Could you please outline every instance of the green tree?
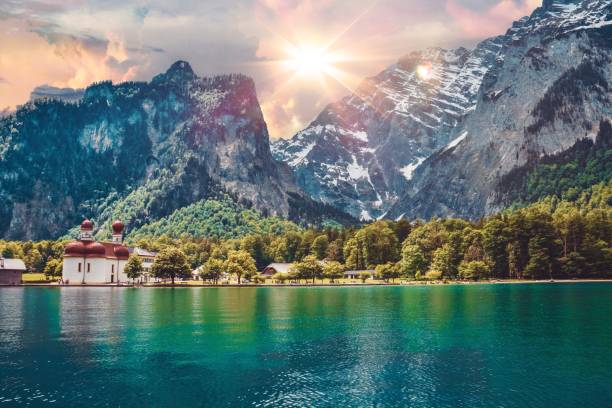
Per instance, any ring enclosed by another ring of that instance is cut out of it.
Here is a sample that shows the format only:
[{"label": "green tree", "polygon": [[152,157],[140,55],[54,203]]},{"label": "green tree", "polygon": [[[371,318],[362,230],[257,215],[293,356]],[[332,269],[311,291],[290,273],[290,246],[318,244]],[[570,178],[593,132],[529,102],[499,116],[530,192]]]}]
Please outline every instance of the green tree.
[{"label": "green tree", "polygon": [[6,258],[23,258],[23,254],[20,246],[15,242],[7,242],[4,246],[0,252],[3,257]]},{"label": "green tree", "polygon": [[510,235],[506,223],[499,217],[488,219],[483,228],[483,245],[487,258],[491,260],[492,264],[492,274],[497,277],[506,278],[510,276],[509,269],[509,264],[507,248],[510,241]]},{"label": "green tree", "polygon": [[283,284],[289,279],[289,275],[286,273],[278,272],[272,276],[272,278],[275,282]]},{"label": "green tree", "polygon": [[191,271],[186,257],[184,253],[178,249],[173,247],[168,247],[163,249],[158,253],[152,266],[152,272],[155,277],[163,279],[170,279],[174,286],[176,278],[183,279],[191,277]]},{"label": "green tree", "polygon": [[62,276],[63,262],[57,259],[50,259],[45,266],[43,270],[43,272],[45,275],[47,279],[55,277],[59,277]]},{"label": "green tree", "polygon": [[221,259],[211,257],[207,261],[203,266],[201,276],[202,279],[206,280],[211,281],[215,284],[217,284],[224,271],[225,267],[225,261]]},{"label": "green tree", "polygon": [[287,245],[287,241],[285,237],[281,236],[274,239],[270,244],[268,249],[270,256],[274,262],[289,262],[289,257]]},{"label": "green tree", "polygon": [[346,241],[344,246],[343,251],[345,258],[345,262],[347,269],[353,269],[358,270],[366,268],[365,258],[361,247],[358,240],[355,238],[351,238],[347,241]]},{"label": "green tree", "polygon": [[384,280],[386,283],[390,280],[394,281],[394,279],[399,277],[400,273],[399,269],[397,265],[389,262],[390,263],[381,264],[376,266],[375,270],[376,278]]},{"label": "green tree", "polygon": [[372,275],[369,271],[362,271],[358,274],[360,281],[361,279],[362,283],[365,283],[367,279],[370,279]]},{"label": "green tree", "polygon": [[399,271],[402,276],[419,278],[425,273],[428,267],[428,263],[423,252],[419,246],[414,244],[409,244],[403,246],[402,253],[402,257],[399,263]]},{"label": "green tree", "polygon": [[318,235],[313,241],[311,247],[311,252],[317,259],[321,260],[325,258],[326,256],[329,243],[328,237],[325,235]]},{"label": "green tree", "polygon": [[328,279],[333,283],[336,280],[342,277],[344,269],[342,265],[336,261],[329,261],[323,265],[323,276]]},{"label": "green tree", "polygon": [[489,266],[485,262],[481,261],[462,261],[459,267],[459,275],[462,279],[471,280],[478,280],[483,279],[489,277],[490,271]]},{"label": "green tree", "polygon": [[227,260],[225,262],[225,270],[229,273],[237,276],[238,284],[241,284],[241,280],[244,276],[247,280],[257,272],[255,261],[249,252],[242,250],[233,250],[229,251]]},{"label": "green tree", "polygon": [[249,253],[255,262],[256,266],[258,270],[265,268],[265,266],[269,264],[272,259],[268,254],[266,250],[266,245],[264,239],[261,235],[249,235],[244,237],[241,241],[239,248]]},{"label": "green tree", "polygon": [[543,237],[535,237],[529,240],[529,261],[525,270],[525,275],[534,279],[548,278],[552,279],[552,266],[553,260],[546,241]]},{"label": "green tree", "polygon": [[124,271],[129,279],[132,279],[133,282],[141,276],[144,270],[142,261],[139,255],[132,254],[129,258],[125,266],[124,267]]},{"label": "green tree", "polygon": [[306,256],[302,261],[294,263],[289,271],[294,272],[298,279],[310,280],[311,279],[314,284],[316,278],[322,278],[323,274],[323,267],[319,261],[313,256]]},{"label": "green tree", "polygon": [[401,243],[407,238],[411,231],[412,227],[409,221],[404,219],[391,223],[390,227],[392,228],[396,236],[399,243]]},{"label": "green tree", "polygon": [[40,271],[44,269],[45,265],[43,258],[39,251],[35,248],[31,248],[24,256],[24,262],[28,272],[35,272]]},{"label": "green tree", "polygon": [[336,261],[342,263],[344,262],[343,249],[344,243],[342,239],[339,238],[332,241],[328,246],[326,255],[326,259],[330,261]]},{"label": "green tree", "polygon": [[445,277],[449,278],[455,276],[455,272],[458,268],[458,264],[455,264],[455,260],[453,256],[453,250],[451,244],[447,243],[434,251],[432,263],[428,272],[429,278],[436,277],[440,278]]},{"label": "green tree", "polygon": [[526,209],[527,213],[527,218],[530,234],[530,238],[528,242],[528,251],[529,259],[524,274],[534,279],[550,278],[552,279],[557,257],[560,253],[561,247],[559,240],[557,238],[557,232],[554,227],[551,214],[543,208],[543,206],[534,205]]},{"label": "green tree", "polygon": [[265,283],[266,279],[265,276],[262,275],[258,273],[257,272],[254,276],[253,274],[253,282],[257,284],[260,284]]},{"label": "green tree", "polygon": [[561,266],[561,270],[566,277],[576,277],[583,276],[586,270],[587,264],[586,258],[582,256],[579,252],[570,252],[566,255],[565,255],[559,259]]},{"label": "green tree", "polygon": [[361,249],[364,259],[364,269],[389,262],[396,262],[398,259],[398,241],[394,232],[390,227],[388,221],[378,221],[364,227],[357,232],[355,236]]},{"label": "green tree", "polygon": [[432,220],[422,225],[414,227],[404,242],[402,250],[407,246],[417,246],[424,258],[426,263],[425,271],[431,262],[435,250],[443,245],[447,242],[449,234],[445,226],[445,223],[439,220]]}]

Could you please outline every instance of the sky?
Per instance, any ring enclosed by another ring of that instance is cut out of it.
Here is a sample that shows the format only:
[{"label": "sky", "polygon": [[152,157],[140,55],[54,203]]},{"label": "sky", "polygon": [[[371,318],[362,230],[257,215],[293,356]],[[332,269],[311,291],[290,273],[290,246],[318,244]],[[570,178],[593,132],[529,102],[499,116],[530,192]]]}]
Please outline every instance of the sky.
[{"label": "sky", "polygon": [[412,51],[434,46],[449,48],[460,46],[472,47],[480,40],[505,32],[513,20],[529,14],[541,4],[541,0],[183,0],[0,0],[0,111],[9,111],[28,100],[32,90],[39,85],[82,88],[93,82],[109,79],[116,83],[128,80],[149,80],[179,59],[188,61],[199,76],[240,72],[253,77],[271,138],[288,137],[308,125],[327,104],[349,94],[366,77],[374,75]]}]

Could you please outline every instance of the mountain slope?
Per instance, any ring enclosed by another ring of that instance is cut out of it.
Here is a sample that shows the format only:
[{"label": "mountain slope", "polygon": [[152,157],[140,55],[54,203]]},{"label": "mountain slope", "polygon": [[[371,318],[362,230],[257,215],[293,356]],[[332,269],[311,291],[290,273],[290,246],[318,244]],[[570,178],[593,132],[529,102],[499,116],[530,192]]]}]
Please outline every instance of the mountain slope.
[{"label": "mountain slope", "polygon": [[134,229],[168,215],[177,209],[224,192],[230,193],[237,201],[266,215],[275,215],[302,220],[310,216],[325,217],[325,209],[312,203],[295,184],[290,169],[284,164],[274,161],[271,155],[267,130],[257,99],[253,80],[240,74],[199,79],[187,62],[179,61],[148,83],[131,82],[114,85],[109,82],[94,84],[86,89],[82,99],[76,103],[46,99],[28,103],[12,115],[0,120],[0,199],[4,205],[0,208],[0,236],[21,239],[36,239],[60,236],[84,216],[92,217],[101,225],[118,216]]},{"label": "mountain slope", "polygon": [[472,51],[462,48],[454,50],[432,49],[407,55],[375,77],[365,80],[354,94],[328,106],[309,126],[288,140],[277,141],[272,146],[274,156],[290,165],[296,174],[299,185],[315,199],[344,210],[363,219],[379,217],[393,204],[420,163],[435,151],[448,143],[452,131],[467,112],[473,109],[483,76],[493,64],[502,42],[500,37],[483,41]]},{"label": "mountain slope", "polygon": [[603,121],[599,127],[599,132],[595,140],[588,139],[580,139],[569,149],[556,154],[543,156],[535,161],[526,163],[524,166],[516,167],[503,177],[496,187],[494,201],[499,206],[507,206],[513,204],[533,203],[547,196],[552,196],[569,200],[575,200],[580,193],[599,183],[608,183],[612,178],[612,125],[607,121]]},{"label": "mountain slope", "polygon": [[454,131],[453,142],[430,157],[415,172],[406,192],[387,214],[391,218],[406,217],[458,216],[477,218],[500,209],[504,205],[496,199],[496,190],[503,177],[513,169],[534,161],[541,157],[569,149],[578,140],[584,138],[595,140],[601,121],[612,116],[611,89],[612,67],[612,4],[609,0],[547,2],[530,16],[515,22],[505,35],[507,39],[499,53],[496,64],[486,75],[479,93],[476,108]]},{"label": "mountain slope", "polygon": [[126,239],[133,242],[150,237],[158,237],[163,235],[173,238],[180,238],[184,233],[194,237],[202,237],[224,239],[236,238],[251,234],[280,234],[288,230],[296,231],[300,228],[295,224],[278,217],[263,217],[257,212],[240,206],[228,197],[224,197],[218,200],[202,200],[177,210],[168,216],[134,230],[128,231]]}]

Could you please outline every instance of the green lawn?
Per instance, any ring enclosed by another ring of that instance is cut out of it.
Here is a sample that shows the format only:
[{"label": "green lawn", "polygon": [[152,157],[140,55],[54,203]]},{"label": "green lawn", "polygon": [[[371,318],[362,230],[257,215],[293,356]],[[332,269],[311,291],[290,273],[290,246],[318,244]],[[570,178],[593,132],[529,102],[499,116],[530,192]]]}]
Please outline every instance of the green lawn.
[{"label": "green lawn", "polygon": [[24,283],[29,282],[36,282],[45,281],[46,279],[44,274],[42,273],[25,273],[22,275],[22,279]]}]

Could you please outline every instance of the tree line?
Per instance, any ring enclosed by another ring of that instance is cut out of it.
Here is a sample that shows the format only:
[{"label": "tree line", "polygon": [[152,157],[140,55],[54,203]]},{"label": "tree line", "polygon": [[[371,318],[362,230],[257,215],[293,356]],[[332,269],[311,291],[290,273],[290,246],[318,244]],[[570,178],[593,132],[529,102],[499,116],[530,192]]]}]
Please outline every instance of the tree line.
[{"label": "tree line", "polygon": [[[280,233],[256,233],[233,239],[203,238],[185,234],[178,238],[164,236],[142,238],[129,244],[159,253],[153,268],[153,275],[166,279],[189,278],[194,269],[204,280],[216,283],[227,273],[241,281],[245,279],[262,280],[256,273],[272,262],[294,263],[290,273],[274,276],[277,281],[293,280],[338,279],[345,270],[362,271],[360,277],[365,278],[371,275],[387,281],[399,278],[432,280],[445,279],[524,279],[601,278],[612,277],[612,181],[596,185],[572,201],[551,197],[526,207],[511,209],[475,222],[459,219],[377,221],[361,227],[290,229]],[[3,256],[22,258],[29,271],[40,271],[51,277],[60,275],[64,241],[16,242],[0,241],[0,252]],[[129,259],[127,272],[139,260]]]}]

